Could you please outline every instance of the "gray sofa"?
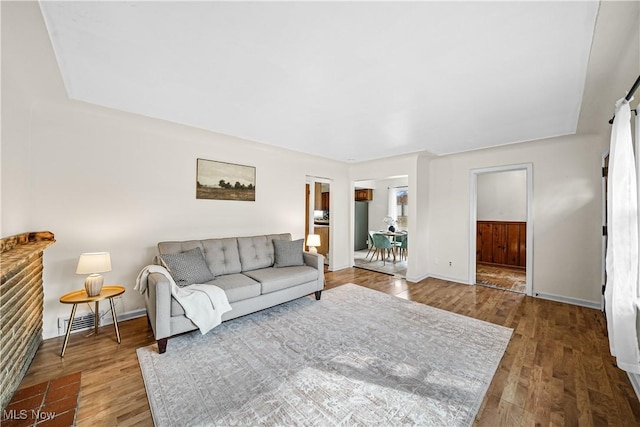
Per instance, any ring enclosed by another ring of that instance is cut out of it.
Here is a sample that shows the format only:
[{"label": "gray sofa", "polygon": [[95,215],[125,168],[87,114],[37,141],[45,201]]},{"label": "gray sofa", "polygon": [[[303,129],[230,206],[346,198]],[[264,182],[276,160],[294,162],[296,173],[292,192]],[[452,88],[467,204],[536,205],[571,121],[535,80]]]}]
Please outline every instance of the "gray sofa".
[{"label": "gray sofa", "polygon": [[[318,301],[324,286],[324,264],[322,255],[302,252],[303,265],[286,266],[280,267],[276,262],[277,253],[274,249],[274,240],[291,241],[291,234],[281,234],[173,242],[162,242],[158,244],[159,255],[186,253],[195,248],[200,248],[209,269],[215,278],[207,283],[216,285],[224,290],[233,310],[224,313],[221,320],[225,321],[314,293]],[[159,273],[150,273],[148,277],[145,298],[148,319],[158,343],[159,353],[165,353],[168,337],[197,329],[196,325],[187,318],[181,305],[172,297],[169,279]],[[279,241],[278,248],[285,246]]]}]

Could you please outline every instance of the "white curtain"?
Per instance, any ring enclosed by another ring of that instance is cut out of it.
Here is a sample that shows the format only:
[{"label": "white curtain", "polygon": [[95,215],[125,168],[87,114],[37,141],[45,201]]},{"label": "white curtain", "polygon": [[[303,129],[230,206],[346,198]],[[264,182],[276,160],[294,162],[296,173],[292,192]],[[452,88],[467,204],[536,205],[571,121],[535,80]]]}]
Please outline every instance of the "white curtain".
[{"label": "white curtain", "polygon": [[390,216],[395,221],[397,221],[397,188],[390,188],[392,187],[388,188],[388,216]]},{"label": "white curtain", "polygon": [[638,338],[636,318],[636,306],[638,298],[638,188],[631,130],[631,114],[628,100],[621,99],[616,104],[615,118],[612,129],[609,164],[607,213],[608,211],[608,244],[606,258],[607,283],[605,293],[605,306],[611,354],[616,357],[618,367],[629,372],[640,373],[640,352],[638,348]]}]

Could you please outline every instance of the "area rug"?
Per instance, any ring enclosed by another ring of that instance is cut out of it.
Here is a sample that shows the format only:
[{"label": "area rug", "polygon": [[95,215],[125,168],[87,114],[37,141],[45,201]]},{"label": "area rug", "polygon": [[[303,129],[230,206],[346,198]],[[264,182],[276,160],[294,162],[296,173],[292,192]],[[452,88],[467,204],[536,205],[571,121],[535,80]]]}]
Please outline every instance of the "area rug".
[{"label": "area rug", "polygon": [[320,301],[307,297],[226,322],[203,336],[197,331],[170,339],[166,353],[161,355],[153,345],[137,351],[155,426],[192,426],[277,425],[323,426],[350,425],[379,426],[384,425],[471,426],[512,334],[511,329],[448,312],[388,295],[352,284],[347,284],[324,292]]},{"label": "area rug", "polygon": [[521,293],[526,292],[526,271],[522,269],[513,268],[502,266],[497,266],[478,263],[476,271],[476,283],[482,285],[505,290]]},{"label": "area rug", "polygon": [[407,260],[398,260],[394,263],[391,257],[385,263],[381,259],[377,260],[375,258],[371,261],[371,256],[367,257],[368,250],[354,251],[354,266],[358,268],[383,273],[402,278],[406,278],[407,266]]}]

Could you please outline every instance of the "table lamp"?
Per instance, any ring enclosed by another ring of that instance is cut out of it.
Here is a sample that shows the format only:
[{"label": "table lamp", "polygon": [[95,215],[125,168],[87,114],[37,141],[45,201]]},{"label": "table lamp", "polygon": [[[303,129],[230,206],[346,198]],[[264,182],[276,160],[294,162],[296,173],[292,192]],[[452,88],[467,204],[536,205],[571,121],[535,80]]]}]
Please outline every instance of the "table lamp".
[{"label": "table lamp", "polygon": [[100,294],[103,284],[103,276],[98,273],[111,271],[111,267],[110,252],[97,252],[93,253],[84,253],[80,256],[75,274],[90,274],[85,280],[84,285],[88,296],[96,296]]},{"label": "table lamp", "polygon": [[317,254],[317,247],[321,245],[320,236],[321,235],[315,234],[309,234],[307,238],[307,245],[309,248],[309,252]]}]

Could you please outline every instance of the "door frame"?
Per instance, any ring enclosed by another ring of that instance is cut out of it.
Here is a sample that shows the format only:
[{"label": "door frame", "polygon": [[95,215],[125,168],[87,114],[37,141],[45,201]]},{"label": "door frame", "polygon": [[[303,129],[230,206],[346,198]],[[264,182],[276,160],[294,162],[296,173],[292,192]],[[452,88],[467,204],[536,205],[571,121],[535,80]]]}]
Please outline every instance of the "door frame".
[{"label": "door frame", "polygon": [[[607,239],[608,237],[606,231],[608,223],[607,218],[607,203],[608,193],[607,189],[608,171],[609,149],[607,149],[602,155],[601,166],[602,164],[602,176],[601,189],[602,199],[601,216],[602,228],[601,251],[601,304],[600,308],[604,313],[605,307],[605,298],[604,293],[606,282],[606,261]],[[605,168],[607,169],[605,173]]]},{"label": "door frame", "polygon": [[[315,200],[315,183],[328,184],[329,186],[329,206],[334,206],[334,195],[332,189],[333,183],[333,179],[329,178],[310,175],[305,175],[305,184],[309,186],[308,194],[309,200],[306,204],[306,209],[307,213],[306,220],[306,227],[308,227],[308,233],[310,233],[314,225],[314,219],[313,214],[314,208],[311,202]],[[328,267],[328,269],[332,271],[333,261],[333,256],[331,256],[335,241],[333,234],[333,221],[330,221],[329,228],[329,240],[328,253],[329,257],[324,258],[325,263]],[[305,246],[306,246],[307,235],[304,236]]]},{"label": "door frame", "polygon": [[524,163],[501,166],[474,169],[470,170],[470,203],[469,268],[469,285],[476,285],[476,257],[477,235],[477,179],[479,175],[500,172],[517,171],[526,170],[526,281],[525,294],[529,296],[533,296],[533,205],[533,163]]}]

